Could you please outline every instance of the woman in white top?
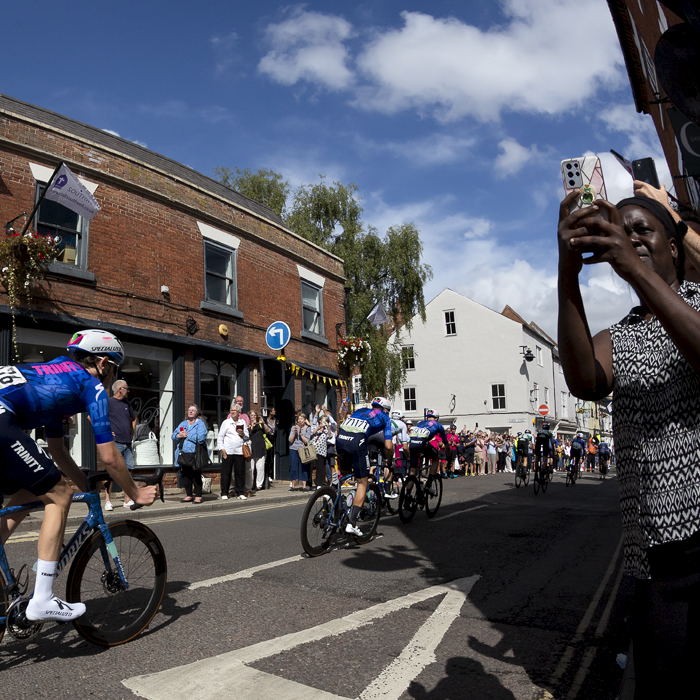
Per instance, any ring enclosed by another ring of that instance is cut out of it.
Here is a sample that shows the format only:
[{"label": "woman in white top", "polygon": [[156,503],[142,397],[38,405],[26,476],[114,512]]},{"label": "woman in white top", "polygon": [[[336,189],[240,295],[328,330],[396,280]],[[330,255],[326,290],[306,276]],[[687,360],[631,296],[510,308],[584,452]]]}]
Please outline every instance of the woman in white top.
[{"label": "woman in white top", "polygon": [[245,461],[242,451],[243,444],[249,437],[247,425],[240,417],[240,407],[233,402],[230,409],[230,416],[223,422],[218,436],[217,445],[222,458],[221,475],[221,499],[227,499],[230,485],[232,468],[234,473],[234,495],[241,500],[246,500],[245,489]]}]

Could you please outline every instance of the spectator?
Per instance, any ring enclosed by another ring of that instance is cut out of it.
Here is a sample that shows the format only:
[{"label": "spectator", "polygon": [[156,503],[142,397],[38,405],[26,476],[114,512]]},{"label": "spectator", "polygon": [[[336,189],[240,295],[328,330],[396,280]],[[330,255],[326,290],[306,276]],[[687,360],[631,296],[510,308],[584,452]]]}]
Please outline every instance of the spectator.
[{"label": "spectator", "polygon": [[272,446],[266,451],[265,469],[267,480],[267,488],[269,488],[273,485],[274,473],[275,440],[277,432],[277,426],[276,409],[273,407],[268,410],[268,414],[265,422],[269,430],[267,432],[268,438]]},{"label": "spectator", "polygon": [[497,472],[506,472],[507,439],[505,435],[496,434],[497,460]]},{"label": "spectator", "polygon": [[[327,454],[327,446],[330,433],[329,421],[325,416],[321,416],[320,421],[317,419],[316,426],[311,428],[311,433],[310,442],[314,447],[316,452],[315,475],[315,484],[317,489],[327,485],[326,460]],[[308,477],[311,478],[311,473]]]},{"label": "spectator", "polygon": [[485,465],[485,447],[484,436],[482,432],[479,430],[476,434],[474,459],[475,471],[475,475],[481,475],[482,466]]},{"label": "spectator", "polygon": [[304,483],[303,490],[308,491],[306,484],[307,478],[307,466],[301,462],[298,452],[302,447],[308,445],[311,435],[311,431],[306,425],[307,421],[303,413],[300,412],[297,416],[297,422],[290,432],[289,440],[290,446],[290,491],[294,491],[300,480]]},{"label": "spectator", "polygon": [[[137,420],[134,410],[126,399],[129,389],[127,383],[123,380],[117,380],[112,385],[112,396],[108,400],[109,419],[116,446],[119,451],[123,456],[127,467],[130,471],[134,469],[134,457],[132,447],[132,440]],[[105,511],[112,511],[111,492],[113,485],[111,480],[106,489]],[[123,508],[128,508],[134,503],[125,494]]]},{"label": "spectator", "polygon": [[244,411],[244,400],[242,396],[235,396],[235,404],[239,407],[240,417],[246,424],[246,426],[250,427],[250,420],[248,415]]},{"label": "spectator", "polygon": [[446,432],[446,435],[448,443],[446,447],[447,453],[447,467],[446,469],[448,478],[456,478],[455,468],[460,466],[457,460],[458,449],[460,440],[456,432],[457,425],[453,423],[449,427]]},{"label": "spectator", "polygon": [[[632,643],[636,681],[635,698],[686,697],[695,680],[694,652],[700,632],[696,610],[700,570],[700,511],[697,506],[700,480],[700,286],[684,281],[683,225],[675,222],[666,209],[653,200],[636,196],[622,201],[615,207],[600,199],[595,208],[568,214],[575,192],[562,201],[558,233],[559,347],[566,381],[573,395],[593,402],[613,393],[614,434],[625,547],[625,570],[636,577]],[[622,321],[591,337],[578,282],[583,253],[592,253],[585,263],[607,262],[635,291],[641,301]],[[608,222],[596,215],[597,210],[605,211]]]},{"label": "spectator", "polygon": [[250,467],[246,466],[246,495],[250,496],[263,488],[265,477],[265,462],[267,450],[265,444],[265,435],[269,433],[269,428],[264,420],[255,410],[251,410],[249,415],[250,423],[249,431],[251,447],[251,459],[248,463]]},{"label": "spectator", "polygon": [[230,489],[232,469],[234,474],[234,496],[241,500],[246,500],[245,489],[245,475],[246,465],[242,450],[244,442],[248,440],[249,436],[248,428],[244,420],[240,417],[240,407],[235,403],[231,405],[229,417],[223,421],[217,440],[217,445],[222,458],[221,473],[221,499],[227,500]]},{"label": "spectator", "polygon": [[202,502],[202,473],[196,468],[195,459],[196,444],[206,444],[207,429],[201,417],[201,411],[197,405],[193,404],[188,407],[187,416],[176,428],[171,437],[176,441],[175,462],[180,468],[180,475],[187,495],[181,502],[191,502],[198,504]]},{"label": "spectator", "polygon": [[463,451],[465,462],[466,471],[465,474],[475,475],[476,470],[475,461],[475,450],[476,440],[473,432],[469,431],[466,435],[463,441]]},{"label": "spectator", "polygon": [[490,432],[486,446],[487,469],[487,473],[495,474],[497,455],[496,433]]}]

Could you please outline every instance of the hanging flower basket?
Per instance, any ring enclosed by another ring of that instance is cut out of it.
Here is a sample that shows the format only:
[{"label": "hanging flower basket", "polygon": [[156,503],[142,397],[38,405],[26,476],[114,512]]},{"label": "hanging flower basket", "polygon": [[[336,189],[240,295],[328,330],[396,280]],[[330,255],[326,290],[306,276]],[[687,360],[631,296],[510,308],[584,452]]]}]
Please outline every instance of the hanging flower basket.
[{"label": "hanging flower basket", "polygon": [[0,282],[7,291],[12,318],[13,343],[16,357],[18,357],[16,337],[15,311],[19,304],[20,295],[26,296],[30,307],[32,299],[32,292],[37,282],[44,278],[49,264],[55,260],[57,253],[56,244],[59,239],[55,239],[50,236],[28,232],[23,235],[11,228],[6,231],[4,236],[0,237]]},{"label": "hanging flower basket", "polygon": [[371,358],[371,348],[368,341],[360,337],[349,337],[338,341],[338,349],[337,353],[339,362],[349,368],[363,365]]}]

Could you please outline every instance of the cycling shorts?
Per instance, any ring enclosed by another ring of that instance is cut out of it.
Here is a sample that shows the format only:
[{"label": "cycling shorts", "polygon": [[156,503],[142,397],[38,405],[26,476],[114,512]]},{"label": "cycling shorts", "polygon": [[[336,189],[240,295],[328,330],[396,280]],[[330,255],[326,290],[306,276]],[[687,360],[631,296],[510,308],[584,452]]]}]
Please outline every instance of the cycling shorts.
[{"label": "cycling shorts", "polygon": [[433,445],[431,445],[428,439],[418,438],[411,437],[409,442],[410,458],[410,467],[414,469],[418,468],[420,455],[424,456],[426,460],[430,460],[439,459],[439,454]]},{"label": "cycling shorts", "polygon": [[535,453],[538,455],[542,454],[547,459],[550,455],[550,444],[549,440],[542,440],[538,438],[535,445]]},{"label": "cycling shorts", "polygon": [[523,456],[523,457],[527,457],[529,444],[528,442],[524,440],[524,441],[517,443],[517,453]]},{"label": "cycling shorts", "polygon": [[356,433],[346,432],[341,428],[336,439],[336,450],[338,465],[340,470],[345,473],[352,471],[356,478],[365,478],[369,477],[370,471],[370,465],[368,449],[368,441],[365,433]]},{"label": "cycling shorts", "polygon": [[61,480],[61,473],[50,458],[20,426],[14,413],[0,406],[0,459],[2,460],[0,468],[0,492],[10,496],[23,488],[38,496],[46,494]]},{"label": "cycling shorts", "polygon": [[580,449],[578,450],[572,448],[571,451],[571,458],[577,462],[580,461],[582,455],[582,451]]}]

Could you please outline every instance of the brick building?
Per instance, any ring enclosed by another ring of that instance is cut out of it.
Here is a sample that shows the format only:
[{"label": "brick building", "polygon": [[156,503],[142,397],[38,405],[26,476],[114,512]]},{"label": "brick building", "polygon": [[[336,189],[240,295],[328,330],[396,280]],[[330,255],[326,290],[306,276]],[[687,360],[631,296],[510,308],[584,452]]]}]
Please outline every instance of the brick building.
[{"label": "brick building", "polygon": [[607,0],[621,45],[637,111],[652,116],[671,174],[674,178],[677,199],[683,204],[700,212],[700,191],[697,178],[700,172],[700,128],[693,124],[675,108],[659,83],[654,60],[657,43],[662,34],[670,27],[682,21],[679,17],[656,0]]},{"label": "brick building", "polygon": [[[90,223],[57,204],[44,199],[30,229],[61,236],[59,257],[34,293],[30,311],[24,301],[16,316],[19,359],[13,353],[10,309],[4,289],[0,297],[0,364],[47,360],[65,353],[66,339],[79,328],[103,328],[118,334],[128,354],[120,376],[128,381],[144,442],[137,447],[137,464],[173,464],[172,430],[184,418],[187,404],[199,403],[209,424],[211,446],[233,396],[243,395],[246,409],[276,406],[283,429],[292,424],[294,411],[324,402],[334,413],[343,387],[338,373],[336,327],[344,321],[344,273],[342,260],[290,231],[274,212],[187,167],[126,140],[46,110],[0,94],[0,219],[4,222],[30,211],[56,166],[63,160],[95,196],[102,209]],[[95,454],[89,422],[84,418],[66,424],[66,439],[78,464],[94,466]],[[275,320],[285,321],[292,330],[284,364],[266,344],[266,328]],[[288,465],[288,445],[284,429],[277,435],[278,476],[285,477]],[[23,226],[23,216],[14,225]]]}]

